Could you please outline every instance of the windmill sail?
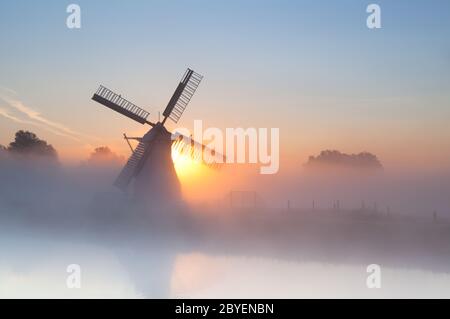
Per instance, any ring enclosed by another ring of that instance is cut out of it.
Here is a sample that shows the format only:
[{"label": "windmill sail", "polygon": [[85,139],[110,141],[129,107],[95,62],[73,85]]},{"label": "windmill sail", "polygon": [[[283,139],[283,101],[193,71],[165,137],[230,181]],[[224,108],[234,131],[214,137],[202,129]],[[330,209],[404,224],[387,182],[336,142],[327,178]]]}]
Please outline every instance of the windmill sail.
[{"label": "windmill sail", "polygon": [[147,120],[148,115],[149,117],[149,112],[146,111],[125,99],[121,97],[121,95],[115,93],[104,86],[100,86],[99,88],[93,96],[92,99],[122,114],[142,124],[146,123],[151,124]]},{"label": "windmill sail", "polygon": [[[147,120],[149,113],[105,87],[101,85],[91,99],[142,124],[149,124],[153,128],[142,137],[129,137],[124,135],[132,154],[113,184],[123,191],[127,190],[130,183],[134,179],[134,192],[143,196],[148,199],[150,193],[160,199],[160,194],[177,194],[177,179],[172,159],[172,150],[183,156],[187,156],[210,167],[217,168],[226,161],[225,156],[185,136],[178,134],[173,135],[163,126],[168,118],[177,123],[202,80],[203,76],[188,68],[184,74],[181,80],[163,113],[164,120],[153,123]],[[138,141],[138,145],[134,150],[128,139],[134,139]]]},{"label": "windmill sail", "polygon": [[162,115],[166,118],[169,118],[176,123],[177,123],[179,119],[183,113],[187,105],[195,92],[203,77],[199,74],[188,68],[183,76],[181,81],[176,89],[165,110]]},{"label": "windmill sail", "polygon": [[139,170],[145,160],[145,157],[148,151],[150,144],[145,142],[141,141],[136,148],[133,153],[130,157],[127,163],[122,170],[119,175],[115,180],[114,185],[123,191],[125,191],[132,179]]},{"label": "windmill sail", "polygon": [[178,133],[173,134],[173,141],[172,148],[178,153],[183,156],[187,156],[196,161],[200,162],[209,167],[214,168],[220,168],[221,164],[226,163],[226,158],[223,154],[216,152],[208,147],[188,137]]}]

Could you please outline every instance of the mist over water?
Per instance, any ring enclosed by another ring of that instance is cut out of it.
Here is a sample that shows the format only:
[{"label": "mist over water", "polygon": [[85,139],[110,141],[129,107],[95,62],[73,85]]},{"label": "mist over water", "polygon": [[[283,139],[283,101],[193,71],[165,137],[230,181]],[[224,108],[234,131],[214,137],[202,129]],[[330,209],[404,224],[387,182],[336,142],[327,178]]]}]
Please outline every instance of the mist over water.
[{"label": "mist over water", "polygon": [[[448,207],[449,174],[391,174],[387,171],[368,175],[314,174],[303,171],[290,177],[256,177],[247,180],[247,189],[255,190],[265,203],[258,207],[227,206],[226,201],[213,204],[205,194],[206,205],[161,202],[148,207],[134,201],[111,186],[120,166],[89,163],[70,167],[38,160],[20,160],[10,157],[2,157],[0,165],[0,297],[76,297],[149,298],[160,297],[246,297],[250,298],[349,297],[375,298],[384,297],[450,297],[450,225],[448,221]],[[366,267],[370,264],[380,264],[382,271],[382,285],[380,289],[368,289],[366,285],[367,274]],[[81,265],[81,289],[68,289],[66,285],[69,264]],[[228,182],[229,189],[223,189],[223,197],[234,185]],[[235,187],[245,187],[244,183],[235,183]],[[437,211],[437,221],[433,219],[433,211]],[[285,202],[289,199],[291,203],[288,210]]]}]

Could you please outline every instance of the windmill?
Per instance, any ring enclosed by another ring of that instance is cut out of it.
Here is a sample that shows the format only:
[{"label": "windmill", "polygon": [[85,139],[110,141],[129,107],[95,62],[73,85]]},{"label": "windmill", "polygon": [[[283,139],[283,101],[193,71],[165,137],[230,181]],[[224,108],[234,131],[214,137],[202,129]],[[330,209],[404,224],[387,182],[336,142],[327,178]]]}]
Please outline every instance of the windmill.
[{"label": "windmill", "polygon": [[[216,167],[224,158],[221,154],[216,153],[200,143],[178,133],[173,134],[166,129],[165,124],[168,118],[177,124],[203,77],[199,74],[188,68],[182,78],[166,107],[163,113],[163,120],[155,123],[148,120],[149,112],[128,101],[120,95],[101,85],[91,99],[142,124],[152,126],[143,137],[130,137],[123,135],[130,147],[132,154],[116,179],[114,185],[124,192],[128,191],[132,182],[134,183],[134,194],[143,198],[160,200],[168,196],[179,196],[179,184],[171,156],[172,149],[189,154],[192,158],[201,159],[209,166]],[[138,140],[137,146],[134,150],[128,140]],[[222,158],[221,161],[213,161],[218,158]],[[208,154],[209,158],[203,156]]]}]

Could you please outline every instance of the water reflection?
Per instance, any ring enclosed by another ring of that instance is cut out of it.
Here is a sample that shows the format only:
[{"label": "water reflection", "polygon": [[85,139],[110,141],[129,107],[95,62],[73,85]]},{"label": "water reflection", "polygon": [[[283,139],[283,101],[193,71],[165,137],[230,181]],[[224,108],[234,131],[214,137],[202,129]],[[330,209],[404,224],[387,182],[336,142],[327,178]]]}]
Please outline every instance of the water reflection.
[{"label": "water reflection", "polygon": [[313,262],[289,262],[264,258],[230,257],[231,256],[213,257],[196,253],[177,256],[175,269],[172,279],[172,296],[187,298],[450,298],[450,275],[416,270],[395,269],[382,267],[382,285],[380,289],[368,289],[366,285],[367,274],[365,265],[354,266],[348,265],[328,264]]},{"label": "water reflection", "polygon": [[[366,284],[366,265],[352,265],[310,262],[294,262],[267,258],[215,255],[199,252],[188,251],[175,245],[149,240],[120,243],[120,241],[107,246],[80,238],[67,238],[59,241],[34,233],[2,232],[0,248],[0,298],[164,298],[168,297],[197,298],[351,298],[404,298],[431,297],[446,298],[450,297],[450,275],[445,273],[435,273],[418,270],[407,270],[382,266],[382,289],[367,289]],[[82,289],[67,289],[66,284],[67,273],[66,266],[73,263],[80,264],[82,271]]]}]

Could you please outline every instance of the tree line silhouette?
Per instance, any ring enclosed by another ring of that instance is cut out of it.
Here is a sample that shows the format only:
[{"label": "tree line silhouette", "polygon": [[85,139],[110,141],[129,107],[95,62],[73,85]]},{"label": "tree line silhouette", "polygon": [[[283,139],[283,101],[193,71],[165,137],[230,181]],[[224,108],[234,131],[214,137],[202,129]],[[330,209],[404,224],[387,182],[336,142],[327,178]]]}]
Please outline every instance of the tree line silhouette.
[{"label": "tree line silhouette", "polygon": [[15,133],[15,139],[6,147],[0,145],[0,150],[8,152],[12,154],[27,155],[36,155],[56,159],[59,157],[54,147],[43,140],[37,137],[37,135],[29,131],[20,130]]},{"label": "tree line silhouette", "polygon": [[[6,147],[0,144],[0,153],[15,155],[19,155],[23,158],[32,157],[32,156],[37,157],[54,162],[58,161],[58,153],[54,147],[46,141],[41,139],[33,132],[22,130],[20,130],[15,133],[15,139]],[[114,152],[107,146],[101,146],[94,149],[85,163],[92,164],[99,164],[107,162],[114,164],[121,164],[125,159]]]}]

